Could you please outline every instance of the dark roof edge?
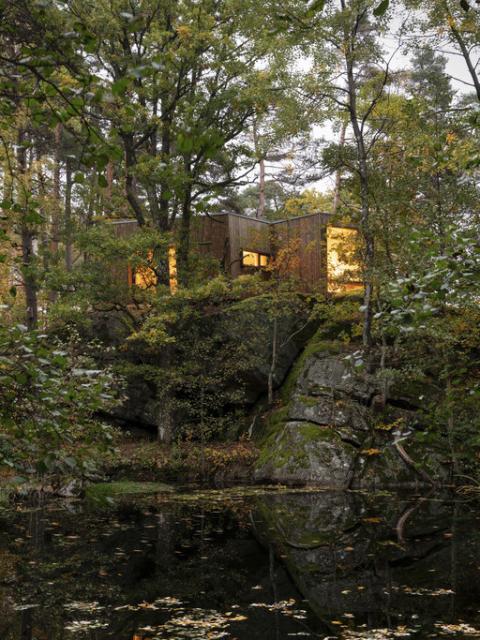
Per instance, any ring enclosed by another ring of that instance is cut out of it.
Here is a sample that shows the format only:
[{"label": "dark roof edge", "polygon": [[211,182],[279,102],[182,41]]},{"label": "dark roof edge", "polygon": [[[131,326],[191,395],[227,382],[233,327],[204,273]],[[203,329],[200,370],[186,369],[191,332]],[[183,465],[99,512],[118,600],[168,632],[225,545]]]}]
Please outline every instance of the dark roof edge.
[{"label": "dark roof edge", "polygon": [[[271,221],[244,215],[233,212],[220,212],[218,213],[206,214],[200,217],[213,218],[221,216],[232,216],[269,225],[273,225],[319,216],[328,216],[330,219],[334,214],[327,212],[317,212],[294,217]],[[109,224],[121,224],[137,222],[136,218],[126,218],[128,219],[110,220],[104,220]],[[357,228],[356,225],[342,223],[341,224],[333,225],[339,228]]]},{"label": "dark roof edge", "polygon": [[297,220],[316,216],[323,215],[332,216],[333,214],[326,212],[317,212],[300,216],[296,216],[291,218],[286,218],[272,221],[236,213],[237,212],[222,212],[216,213],[209,214],[205,217],[228,216],[233,216],[269,225],[272,225],[287,222],[291,220]]}]

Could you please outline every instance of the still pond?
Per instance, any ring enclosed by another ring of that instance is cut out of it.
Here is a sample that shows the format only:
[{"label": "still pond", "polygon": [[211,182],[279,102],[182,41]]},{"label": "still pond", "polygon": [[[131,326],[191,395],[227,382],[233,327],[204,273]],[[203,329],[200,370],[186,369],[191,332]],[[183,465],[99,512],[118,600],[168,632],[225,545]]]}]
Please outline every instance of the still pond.
[{"label": "still pond", "polygon": [[22,502],[4,505],[0,513],[0,639],[7,640],[118,640],[201,639],[260,640],[428,638],[480,638],[480,501],[436,496],[288,491],[249,488],[220,491],[180,491],[109,497],[107,492],[100,492],[96,499],[48,502],[34,505]]}]

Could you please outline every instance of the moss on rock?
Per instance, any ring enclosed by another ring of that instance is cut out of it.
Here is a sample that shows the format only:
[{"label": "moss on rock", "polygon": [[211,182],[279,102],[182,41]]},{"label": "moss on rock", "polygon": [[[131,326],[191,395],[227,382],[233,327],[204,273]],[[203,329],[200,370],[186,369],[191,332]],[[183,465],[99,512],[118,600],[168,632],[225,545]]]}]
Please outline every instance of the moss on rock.
[{"label": "moss on rock", "polygon": [[289,483],[312,483],[332,487],[345,487],[349,484],[350,471],[355,459],[355,449],[349,444],[342,441],[338,433],[330,427],[324,427],[311,423],[286,422],[281,430],[271,433],[261,448],[256,467],[255,477],[259,480],[267,480]]}]

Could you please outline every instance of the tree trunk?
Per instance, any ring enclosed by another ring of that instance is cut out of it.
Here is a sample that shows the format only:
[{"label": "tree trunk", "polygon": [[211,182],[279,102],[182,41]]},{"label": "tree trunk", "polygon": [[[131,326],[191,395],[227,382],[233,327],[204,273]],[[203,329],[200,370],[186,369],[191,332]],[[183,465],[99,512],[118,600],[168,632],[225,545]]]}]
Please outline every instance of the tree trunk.
[{"label": "tree trunk", "polygon": [[26,315],[26,325],[31,330],[36,328],[38,324],[38,309],[37,286],[34,259],[35,258],[33,241],[34,239],[34,234],[28,221],[28,200],[26,180],[26,170],[27,166],[26,149],[24,145],[26,141],[26,131],[20,130],[18,134],[17,152],[18,182],[18,192],[17,196],[22,209],[20,224],[20,230],[22,250],[22,274],[25,293]]},{"label": "tree trunk", "polygon": [[8,202],[12,201],[13,197],[13,184],[12,169],[10,161],[7,156],[4,162],[3,169],[3,188],[2,199]]},{"label": "tree trunk", "polygon": [[64,210],[65,249],[65,265],[68,272],[72,271],[73,265],[73,239],[72,226],[73,222],[72,217],[72,171],[71,160],[68,158],[66,165],[65,199]]},{"label": "tree trunk", "polygon": [[[169,208],[171,196],[171,186],[168,175],[163,176],[160,182],[160,197],[158,219],[156,222],[157,227],[162,231],[168,230],[169,226]],[[162,101],[162,124],[161,147],[161,158],[164,165],[168,167],[170,161],[171,147],[171,117],[165,113],[167,107],[165,97]]]},{"label": "tree trunk", "polygon": [[410,468],[427,483],[433,485],[435,484],[431,477],[428,474],[428,473],[418,466],[414,460],[409,456],[403,447],[399,442],[395,442],[394,446],[401,458],[405,463]]},{"label": "tree trunk", "polygon": [[270,406],[273,404],[274,396],[274,377],[277,361],[277,352],[278,330],[278,320],[276,316],[273,321],[272,351],[271,363],[268,376],[268,403]]},{"label": "tree trunk", "polygon": [[256,213],[256,218],[262,218],[265,216],[266,202],[265,192],[266,174],[265,157],[261,152],[259,145],[259,140],[256,116],[253,123],[253,137],[255,152],[258,158],[259,170],[259,196],[258,205]]},{"label": "tree trunk", "polygon": [[257,213],[257,218],[265,218],[266,201],[265,186],[266,181],[266,177],[265,158],[261,156],[259,163],[259,203]]},{"label": "tree trunk", "polygon": [[[43,264],[44,273],[48,273],[50,265],[49,246],[49,230],[48,223],[41,228],[41,240]],[[39,194],[41,197],[44,204],[47,194],[45,176],[42,169],[42,157],[41,150],[37,147],[36,154],[37,167],[36,169]],[[48,220],[48,215],[43,204],[42,204],[40,213],[45,220]]]},{"label": "tree trunk", "polygon": [[[334,216],[337,212],[340,204],[340,195],[342,175],[342,170],[340,165],[335,174],[335,184],[333,206],[333,212]],[[341,126],[339,141],[339,149],[343,151],[345,143],[347,126],[347,121],[348,120],[344,119]]]},{"label": "tree trunk", "polygon": [[[450,375],[447,376],[446,387],[445,391],[446,393],[448,410],[447,425],[448,440],[452,464],[453,477],[458,477],[460,470],[455,444],[455,440],[454,436],[455,432],[455,426],[453,405],[452,398],[452,383]],[[452,482],[453,478],[451,478]]]},{"label": "tree trunk", "polygon": [[133,134],[124,132],[120,134],[123,142],[125,155],[125,175],[124,179],[125,195],[133,211],[139,225],[141,227],[145,226],[145,218],[142,206],[139,200],[136,192],[133,172],[136,162],[135,148]]},{"label": "tree trunk", "polygon": [[471,60],[470,50],[467,46],[461,34],[456,27],[455,21],[447,7],[447,19],[450,30],[461,51],[463,57],[465,61],[474,86],[477,99],[480,103],[480,81],[476,69],[476,64]]},{"label": "tree trunk", "polygon": [[35,329],[38,324],[38,309],[37,288],[36,279],[34,273],[34,251],[33,242],[34,236],[27,224],[22,222],[21,229],[22,255],[22,273],[25,292],[26,312],[26,324],[29,329]]},{"label": "tree trunk", "polygon": [[113,185],[114,169],[113,162],[110,160],[107,165],[106,172],[107,186],[105,194],[107,201],[107,213],[111,213],[112,211],[111,205],[111,201],[113,193]]},{"label": "tree trunk", "polygon": [[97,173],[93,171],[90,178],[89,192],[88,205],[84,221],[85,227],[90,228],[93,224],[93,217],[95,209],[95,202],[98,198],[98,194],[97,190],[98,186],[98,180]]},{"label": "tree trunk", "polygon": [[[360,229],[363,237],[365,248],[364,305],[363,345],[366,349],[370,349],[372,342],[372,328],[373,278],[373,272],[375,253],[374,237],[371,228],[369,197],[369,182],[368,161],[362,125],[360,125],[357,107],[357,88],[354,73],[353,46],[351,41],[352,35],[348,34],[346,38],[345,57],[347,73],[348,95],[348,107],[357,149],[357,168],[360,184]],[[345,4],[342,0],[342,8],[345,9]]]},{"label": "tree trunk", "polygon": [[181,278],[186,284],[188,280],[189,270],[190,241],[192,206],[191,168],[189,157],[185,162],[185,173],[188,177],[188,181],[185,187],[185,191],[182,204],[182,214],[180,232],[178,258]]},{"label": "tree trunk", "polygon": [[50,245],[52,254],[56,254],[58,252],[59,240],[59,232],[61,212],[61,150],[63,126],[60,122],[56,126],[54,135],[55,143],[54,159],[53,178],[53,197],[54,201],[53,208],[51,226],[51,241]]}]

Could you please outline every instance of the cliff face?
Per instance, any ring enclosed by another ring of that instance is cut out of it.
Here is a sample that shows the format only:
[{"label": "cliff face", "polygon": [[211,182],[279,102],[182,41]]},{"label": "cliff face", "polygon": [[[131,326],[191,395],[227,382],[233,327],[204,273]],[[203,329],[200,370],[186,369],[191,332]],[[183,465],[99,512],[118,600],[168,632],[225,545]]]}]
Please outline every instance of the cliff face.
[{"label": "cliff face", "polygon": [[420,446],[415,433],[424,431],[420,416],[421,411],[415,404],[415,397],[408,398],[408,389],[401,388],[401,397],[391,389],[385,400],[379,378],[371,374],[355,372],[350,363],[348,349],[336,343],[318,342],[314,337],[293,369],[283,391],[283,406],[270,414],[259,437],[260,454],[255,474],[256,480],[298,484],[315,484],[335,488],[386,486],[408,486],[433,482],[446,482],[449,471],[442,446]]},{"label": "cliff face", "polygon": [[[157,430],[160,439],[168,442],[182,435],[182,430],[188,427],[195,438],[200,420],[208,427],[208,439],[234,440],[249,421],[249,414],[259,399],[267,393],[269,386],[274,390],[280,387],[305,344],[314,331],[313,323],[308,322],[310,310],[301,296],[290,296],[284,303],[271,296],[265,295],[247,298],[229,305],[198,304],[200,308],[183,310],[185,321],[179,320],[172,330],[172,341],[155,349],[137,342],[133,343],[124,338],[117,350],[117,362],[127,381],[124,403],[115,417],[130,423]],[[115,344],[110,335],[114,330],[109,326],[101,333],[107,335],[107,344]]]}]

